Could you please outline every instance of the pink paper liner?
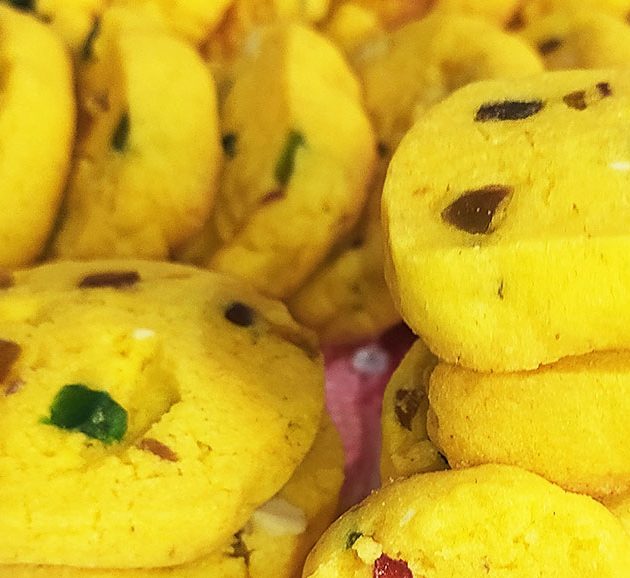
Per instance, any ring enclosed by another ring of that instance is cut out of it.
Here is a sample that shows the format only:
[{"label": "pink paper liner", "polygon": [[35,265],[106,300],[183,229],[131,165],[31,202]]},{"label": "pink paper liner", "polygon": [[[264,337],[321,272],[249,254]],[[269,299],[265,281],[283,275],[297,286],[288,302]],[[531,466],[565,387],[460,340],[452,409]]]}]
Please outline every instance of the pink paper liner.
[{"label": "pink paper liner", "polygon": [[407,327],[401,324],[373,341],[351,346],[333,347],[324,350],[326,381],[327,407],[343,441],[346,457],[346,479],[340,499],[340,510],[344,511],[364,498],[379,485],[380,433],[380,416],[384,389],[391,375],[413,342],[416,338]]}]

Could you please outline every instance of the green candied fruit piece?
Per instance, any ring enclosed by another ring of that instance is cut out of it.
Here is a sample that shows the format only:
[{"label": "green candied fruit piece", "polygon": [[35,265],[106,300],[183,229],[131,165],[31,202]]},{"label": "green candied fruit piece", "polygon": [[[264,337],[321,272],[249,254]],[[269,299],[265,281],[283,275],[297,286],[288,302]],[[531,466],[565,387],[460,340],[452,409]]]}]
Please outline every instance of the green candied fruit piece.
[{"label": "green candied fruit piece", "polygon": [[286,186],[291,178],[294,170],[295,156],[298,148],[305,145],[306,141],[302,133],[292,130],[288,134],[285,141],[284,146],[276,164],[275,169],[274,176],[279,185]]},{"label": "green candied fruit piece", "polygon": [[42,419],[44,423],[68,430],[79,431],[92,438],[97,439],[106,444],[119,441],[122,439],[127,429],[127,411],[114,400],[107,392],[94,390],[82,384],[71,384],[63,386],[52,401],[50,412],[50,417]]},{"label": "green candied fruit piece", "polygon": [[357,540],[363,536],[363,533],[358,531],[350,531],[346,537],[345,548],[346,550],[350,549],[354,545]]}]

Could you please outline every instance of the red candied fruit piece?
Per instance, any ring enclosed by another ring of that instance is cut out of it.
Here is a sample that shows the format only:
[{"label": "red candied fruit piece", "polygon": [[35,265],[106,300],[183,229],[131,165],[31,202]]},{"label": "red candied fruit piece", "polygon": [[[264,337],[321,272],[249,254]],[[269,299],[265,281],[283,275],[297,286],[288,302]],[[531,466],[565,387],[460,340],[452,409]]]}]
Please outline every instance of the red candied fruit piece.
[{"label": "red candied fruit piece", "polygon": [[413,578],[413,575],[406,562],[402,560],[395,560],[383,554],[375,561],[374,565],[373,578]]}]

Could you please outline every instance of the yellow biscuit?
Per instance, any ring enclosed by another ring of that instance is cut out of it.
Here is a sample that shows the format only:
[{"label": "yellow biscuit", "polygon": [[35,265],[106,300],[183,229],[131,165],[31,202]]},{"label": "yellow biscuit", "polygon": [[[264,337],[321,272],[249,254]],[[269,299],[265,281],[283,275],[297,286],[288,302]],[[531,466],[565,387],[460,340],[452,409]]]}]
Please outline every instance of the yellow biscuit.
[{"label": "yellow biscuit", "polygon": [[596,68],[626,68],[630,59],[630,28],[627,23],[604,13],[589,11],[579,11],[575,12],[556,12],[535,21],[521,32],[521,36],[536,48],[545,62],[546,68],[551,69]]},{"label": "yellow biscuit", "polygon": [[[483,22],[461,16],[436,15],[422,21],[411,24],[379,41],[385,43],[384,50],[362,55],[358,69],[365,86],[367,104],[375,120],[379,135],[380,156],[377,173],[371,185],[370,202],[362,221],[353,235],[335,248],[324,263],[289,302],[289,307],[298,320],[316,329],[324,343],[347,343],[372,338],[396,323],[399,318],[388,292],[383,273],[383,244],[380,219],[380,197],[388,161],[403,134],[408,130],[416,116],[421,116],[425,109],[462,83],[481,78],[499,76],[517,76],[540,71],[543,65],[532,50],[523,43]],[[465,50],[455,51],[456,45],[465,45]]]},{"label": "yellow biscuit", "polygon": [[380,470],[382,484],[400,477],[405,477],[413,474],[445,469],[448,465],[436,446],[430,440],[427,433],[427,412],[430,406],[427,394],[429,378],[437,360],[418,339],[406,355],[388,383],[384,393],[381,421],[382,435]]},{"label": "yellow biscuit", "polygon": [[380,188],[372,187],[366,211],[356,229],[349,239],[336,247],[320,267],[287,303],[292,314],[298,321],[315,330],[323,344],[349,344],[376,337],[399,321],[400,317],[394,306],[385,281],[383,267],[383,249],[380,218]]},{"label": "yellow biscuit", "polygon": [[14,267],[32,262],[42,251],[55,219],[69,167],[75,124],[75,108],[71,65],[62,45],[53,34],[33,18],[5,5],[0,5],[0,53],[3,63],[2,113],[0,120],[1,149],[0,168],[3,207],[0,216],[0,266]]},{"label": "yellow biscuit", "polygon": [[246,279],[264,293],[277,297],[287,297],[296,290],[324,259],[332,246],[350,230],[359,217],[365,199],[375,153],[372,129],[362,106],[359,86],[349,67],[335,47],[323,37],[301,25],[294,24],[273,28],[263,36],[257,55],[242,62],[223,108],[222,129],[226,160],[215,209],[208,227],[216,240],[206,248],[208,266]]},{"label": "yellow biscuit", "polygon": [[482,463],[501,463],[517,465],[537,473],[567,489],[597,497],[630,491],[630,453],[626,444],[630,431],[625,417],[630,409],[627,400],[630,396],[630,357],[624,352],[594,354],[564,359],[535,371],[528,372],[484,374],[445,364],[437,365],[431,376],[429,391],[428,432],[430,438],[446,456],[452,468],[463,468]]},{"label": "yellow biscuit", "polygon": [[134,261],[98,261],[91,263],[62,262],[15,274],[13,285],[0,292],[0,324],[4,397],[0,398],[0,530],[5,538],[0,545],[0,563],[112,567],[146,567],[182,564],[216,552],[241,528],[255,509],[279,491],[309,450],[318,428],[323,402],[323,370],[313,336],[294,323],[282,304],[264,299],[246,286],[223,276],[180,265]]},{"label": "yellow biscuit", "polygon": [[40,566],[0,566],[0,578],[207,578],[210,574],[214,578],[290,578],[299,574],[307,553],[335,516],[337,508],[337,498],[342,484],[344,459],[340,439],[329,417],[324,414],[320,429],[311,449],[287,483],[277,495],[252,514],[245,526],[231,538],[230,545],[221,551],[184,565],[160,568],[126,569],[104,569]]},{"label": "yellow biscuit", "polygon": [[152,10],[156,17],[160,19],[176,34],[184,38],[194,45],[198,45],[221,24],[234,0],[214,0],[210,2],[203,0],[112,0],[112,6],[121,6],[136,10]]},{"label": "yellow biscuit", "polygon": [[81,130],[77,143],[76,158],[58,234],[51,250],[55,257],[86,258],[120,256],[163,258],[199,230],[211,209],[220,156],[215,90],[211,76],[198,55],[184,43],[157,29],[126,26],[112,20],[104,20],[91,57],[80,72]]},{"label": "yellow biscuit", "polygon": [[480,17],[489,22],[500,27],[510,28],[514,26],[515,18],[519,19],[522,18],[521,13],[523,0],[435,0],[434,9],[436,12],[440,12],[456,14],[465,14]]},{"label": "yellow biscuit", "polygon": [[460,15],[436,13],[424,19],[408,24],[379,41],[377,46],[368,47],[358,58],[357,65],[360,77],[365,88],[367,108],[374,119],[379,138],[393,151],[414,121],[422,116],[428,108],[455,90],[473,81],[492,78],[517,78],[543,71],[542,63],[536,52],[523,41],[479,19]]},{"label": "yellow biscuit", "polygon": [[630,310],[626,307],[625,292],[630,276],[626,233],[629,215],[626,191],[630,175],[624,125],[629,105],[630,77],[627,72],[599,71],[553,72],[523,80],[484,82],[468,86],[441,103],[416,124],[399,147],[390,166],[383,197],[383,215],[388,247],[386,275],[405,321],[420,335],[434,353],[447,361],[480,370],[511,371],[530,369],[565,356],[630,346]]},{"label": "yellow biscuit", "polygon": [[589,578],[593,576],[619,578],[626,577],[630,566],[630,538],[618,520],[600,504],[586,496],[571,494],[535,475],[509,466],[488,465],[466,470],[438,472],[423,474],[395,482],[375,493],[332,525],[308,557],[303,578],[362,578],[394,576],[398,578],[476,578],[487,575],[514,578]]}]

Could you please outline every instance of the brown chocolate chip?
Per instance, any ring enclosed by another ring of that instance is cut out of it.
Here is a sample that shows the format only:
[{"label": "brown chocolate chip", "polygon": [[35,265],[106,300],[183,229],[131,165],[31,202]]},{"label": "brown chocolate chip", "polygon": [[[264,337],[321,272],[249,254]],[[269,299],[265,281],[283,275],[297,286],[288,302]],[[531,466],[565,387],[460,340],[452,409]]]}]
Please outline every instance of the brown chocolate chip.
[{"label": "brown chocolate chip", "polygon": [[9,374],[14,364],[20,356],[22,349],[20,345],[14,342],[0,339],[0,382],[3,382]]},{"label": "brown chocolate chip", "polygon": [[175,462],[179,460],[177,454],[170,448],[161,442],[153,438],[143,438],[138,444],[138,448],[144,451],[147,451],[167,461]]},{"label": "brown chocolate chip", "polygon": [[600,94],[602,98],[608,97],[612,95],[612,89],[609,83],[607,82],[600,82],[596,84],[596,87]]},{"label": "brown chocolate chip", "polygon": [[248,327],[252,325],[254,321],[254,310],[249,306],[237,301],[230,303],[226,309],[224,315],[227,320],[236,325],[242,327]]},{"label": "brown chocolate chip", "polygon": [[407,430],[412,431],[412,421],[418,411],[421,399],[420,392],[416,389],[411,390],[401,389],[395,392],[395,405],[394,409],[397,420],[400,425]]},{"label": "brown chocolate chip", "polygon": [[564,96],[563,97],[563,102],[571,108],[578,110],[584,110],[587,108],[586,97],[586,92],[582,90],[578,91],[575,91]]},{"label": "brown chocolate chip", "polygon": [[274,189],[265,194],[259,201],[262,205],[268,204],[285,198],[285,191],[282,189]]},{"label": "brown chocolate chip", "polygon": [[14,284],[14,280],[13,275],[8,271],[0,268],[0,289],[6,289],[12,287]]},{"label": "brown chocolate chip", "polygon": [[444,221],[470,234],[489,234],[493,218],[499,205],[509,196],[513,189],[505,185],[489,185],[483,188],[467,191],[442,211],[441,216]]},{"label": "brown chocolate chip", "polygon": [[86,276],[77,284],[81,288],[101,288],[105,287],[118,288],[122,288],[131,286],[140,281],[140,274],[136,271],[106,271],[108,272],[94,273]]},{"label": "brown chocolate chip", "polygon": [[551,37],[541,41],[537,44],[537,48],[540,54],[547,55],[559,49],[563,45],[563,40],[559,37]]},{"label": "brown chocolate chip", "polygon": [[520,120],[522,120],[534,115],[541,111],[544,106],[544,102],[540,100],[524,101],[509,101],[504,101],[487,103],[479,107],[473,119],[477,122]]}]

